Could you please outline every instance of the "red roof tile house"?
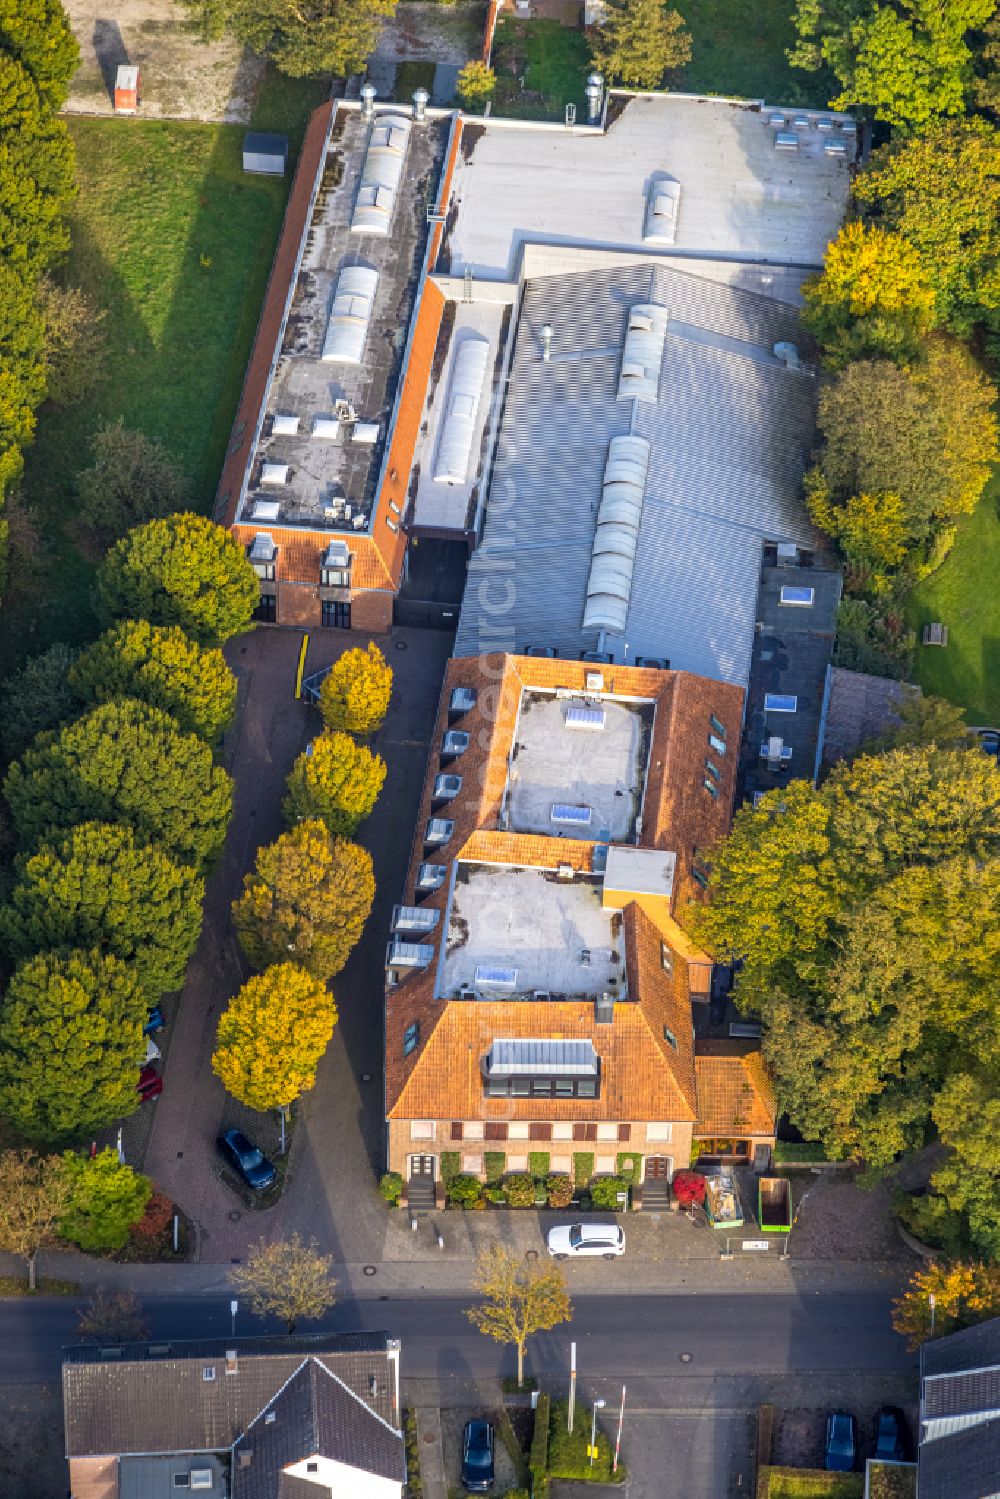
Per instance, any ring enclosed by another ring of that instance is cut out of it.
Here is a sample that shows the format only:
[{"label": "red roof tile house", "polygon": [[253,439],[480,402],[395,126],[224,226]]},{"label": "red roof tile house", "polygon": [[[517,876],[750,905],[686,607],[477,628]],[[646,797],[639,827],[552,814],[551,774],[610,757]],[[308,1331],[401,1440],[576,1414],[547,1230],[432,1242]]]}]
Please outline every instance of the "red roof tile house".
[{"label": "red roof tile house", "polygon": [[389,1167],[407,1177],[440,1177],[442,1152],[458,1153],[462,1171],[484,1175],[487,1152],[503,1153],[506,1172],[527,1170],[529,1152],[545,1151],[551,1172],[583,1171],[573,1155],[592,1157],[595,1174],[615,1173],[622,1152],[639,1156],[641,1172],[663,1177],[689,1162],[693,1137],[703,1135],[737,1153],[774,1138],[774,1100],[758,1051],[734,1045],[694,1047],[691,1005],[710,996],[711,964],[678,926],[677,910],[702,897],[706,877],[701,853],[729,828],[742,710],[742,689],[682,672],[500,655],[451,660],[446,676],[403,903],[395,908],[387,955],[387,1101]]}]

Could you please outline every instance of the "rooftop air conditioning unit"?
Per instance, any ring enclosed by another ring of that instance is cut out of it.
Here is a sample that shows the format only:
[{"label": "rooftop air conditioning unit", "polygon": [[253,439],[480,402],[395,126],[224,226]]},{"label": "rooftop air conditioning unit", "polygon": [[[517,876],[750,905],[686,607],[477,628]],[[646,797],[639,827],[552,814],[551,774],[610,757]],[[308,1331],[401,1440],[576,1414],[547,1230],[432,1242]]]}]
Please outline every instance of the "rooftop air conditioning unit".
[{"label": "rooftop air conditioning unit", "polygon": [[585,684],[587,692],[602,692],[604,689],[604,680],[602,672],[595,672],[589,671],[585,673]]},{"label": "rooftop air conditioning unit", "polygon": [[449,722],[453,722],[462,717],[475,706],[477,698],[477,689],[464,686],[460,686],[453,689],[450,696],[448,714]]},{"label": "rooftop air conditioning unit", "polygon": [[574,877],[574,868],[572,864],[562,863],[557,866],[557,877],[561,880],[571,881]]}]

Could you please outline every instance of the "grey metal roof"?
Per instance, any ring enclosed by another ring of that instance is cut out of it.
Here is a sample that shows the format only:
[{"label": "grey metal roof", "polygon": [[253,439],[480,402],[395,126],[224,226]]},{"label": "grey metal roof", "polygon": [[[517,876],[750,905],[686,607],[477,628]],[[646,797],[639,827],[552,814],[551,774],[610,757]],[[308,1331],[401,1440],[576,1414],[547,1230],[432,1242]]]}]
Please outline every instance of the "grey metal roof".
[{"label": "grey metal roof", "polygon": [[[113,1358],[103,1357],[98,1347],[82,1346],[66,1349],[62,1366],[66,1456],[219,1452],[228,1449],[310,1356],[318,1358],[386,1422],[391,1422],[393,1389],[384,1333],[351,1337],[237,1340],[123,1345]],[[226,1352],[237,1348],[237,1373],[226,1375]],[[377,1379],[378,1396],[369,1396],[371,1378]],[[205,1369],[215,1370],[212,1379],[202,1377]]]},{"label": "grey metal roof", "polygon": [[494,1039],[489,1055],[489,1069],[491,1076],[581,1076],[596,1075],[598,1071],[598,1058],[591,1040]]},{"label": "grey metal roof", "polygon": [[918,1499],[997,1499],[1000,1494],[1000,1418],[923,1444],[919,1448],[917,1491]]},{"label": "grey metal roof", "polygon": [[920,1350],[920,1371],[923,1378],[940,1374],[983,1369],[1000,1363],[1000,1316],[977,1325],[925,1343]]},{"label": "grey metal roof", "polygon": [[986,1368],[925,1377],[923,1383],[921,1414],[923,1421],[958,1415],[971,1415],[985,1411],[1000,1415],[1000,1364]]},{"label": "grey metal roof", "polygon": [[[795,311],[769,298],[655,264],[538,278],[526,286],[481,546],[471,561],[455,648],[457,656],[546,645],[575,658],[598,647],[598,632],[581,626],[607,450],[612,436],[633,432],[650,442],[650,460],[627,618],[622,636],[605,639],[614,655],[666,657],[672,666],[744,685],[748,681],[762,543],[766,540],[814,547],[817,538],[799,498],[802,472],[813,434],[815,383],[809,368],[794,372],[771,353],[775,344],[803,339]],[[666,307],[669,317],[657,402],[617,400],[617,387],[628,309],[638,302]],[[542,361],[540,329],[546,322],[553,327],[551,358]]]}]

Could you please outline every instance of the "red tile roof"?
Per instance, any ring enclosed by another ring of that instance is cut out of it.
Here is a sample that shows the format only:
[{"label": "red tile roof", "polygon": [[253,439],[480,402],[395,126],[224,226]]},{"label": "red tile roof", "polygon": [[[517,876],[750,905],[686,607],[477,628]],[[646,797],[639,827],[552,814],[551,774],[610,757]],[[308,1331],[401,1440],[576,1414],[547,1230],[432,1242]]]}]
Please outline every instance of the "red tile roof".
[{"label": "red tile roof", "polygon": [[748,1042],[699,1040],[694,1048],[699,1103],[697,1135],[725,1138],[774,1135],[777,1105],[773,1087],[759,1048]]}]

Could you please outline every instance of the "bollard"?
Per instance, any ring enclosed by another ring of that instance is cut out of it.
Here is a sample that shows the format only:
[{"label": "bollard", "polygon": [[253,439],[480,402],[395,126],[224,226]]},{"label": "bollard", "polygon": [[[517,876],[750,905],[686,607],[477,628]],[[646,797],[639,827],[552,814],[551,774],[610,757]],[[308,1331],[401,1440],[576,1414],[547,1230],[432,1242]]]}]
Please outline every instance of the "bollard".
[{"label": "bollard", "polygon": [[416,1232],[418,1225],[418,1221],[415,1217],[411,1217],[411,1222],[410,1224],[412,1232]]},{"label": "bollard", "polygon": [[442,1250],[445,1248],[445,1242],[443,1234],[439,1231],[437,1233],[437,1244],[439,1249]]}]

